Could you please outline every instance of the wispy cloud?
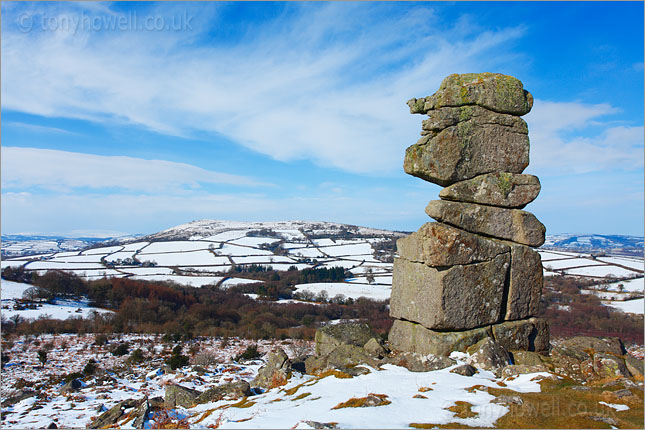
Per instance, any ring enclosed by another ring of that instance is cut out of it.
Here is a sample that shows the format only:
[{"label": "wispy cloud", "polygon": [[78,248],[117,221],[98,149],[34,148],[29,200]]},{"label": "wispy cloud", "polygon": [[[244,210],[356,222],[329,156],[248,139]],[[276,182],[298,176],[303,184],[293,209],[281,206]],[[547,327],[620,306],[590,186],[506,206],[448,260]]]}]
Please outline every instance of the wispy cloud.
[{"label": "wispy cloud", "polygon": [[586,104],[575,102],[555,102],[536,100],[532,111],[525,117],[529,125],[529,134],[531,142],[531,165],[530,169],[547,175],[563,175],[615,169],[628,170],[643,168],[644,128],[640,126],[615,125],[605,120],[620,111],[607,104]]},{"label": "wispy cloud", "polygon": [[14,127],[31,131],[39,133],[53,133],[58,134],[77,135],[77,133],[67,130],[60,128],[33,124],[15,121],[7,121],[3,123],[6,126]]},{"label": "wispy cloud", "polygon": [[112,188],[150,193],[165,193],[191,189],[198,189],[204,184],[227,184],[237,186],[251,186],[268,185],[247,177],[211,171],[187,164],[160,160],[151,160],[122,156],[103,156],[46,149],[11,147],[2,146],[1,150],[2,156],[2,185],[4,189],[37,187],[52,190],[67,190],[77,188],[107,189]]},{"label": "wispy cloud", "polygon": [[[275,19],[253,26],[252,30],[231,40],[201,42],[222,23],[215,18],[213,26],[197,27],[186,42],[186,32],[157,34],[113,31],[72,33],[64,30],[23,33],[4,24],[2,42],[3,108],[47,116],[60,116],[102,121],[119,121],[142,126],[160,133],[188,136],[195,132],[219,133],[242,145],[280,160],[312,159],[319,164],[356,172],[396,172],[400,167],[403,149],[417,140],[420,118],[409,115],[405,102],[408,98],[428,95],[436,90],[442,78],[450,73],[484,69],[492,70],[519,57],[505,48],[508,42],[521,38],[526,29],[518,26],[486,32],[458,21],[455,25],[441,24],[432,9],[417,7],[404,14],[391,5],[333,4],[289,4]],[[55,13],[73,15],[77,12],[59,4]],[[12,14],[2,20],[11,22]]]}]

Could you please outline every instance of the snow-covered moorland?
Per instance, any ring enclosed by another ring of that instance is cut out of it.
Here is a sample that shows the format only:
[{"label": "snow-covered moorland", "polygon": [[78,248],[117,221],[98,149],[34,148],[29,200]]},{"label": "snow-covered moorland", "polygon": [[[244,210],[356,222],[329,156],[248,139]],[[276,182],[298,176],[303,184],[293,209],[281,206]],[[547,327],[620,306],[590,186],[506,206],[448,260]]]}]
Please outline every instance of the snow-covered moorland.
[{"label": "snow-covered moorland", "polygon": [[[239,339],[204,339],[182,342],[183,353],[190,358],[190,364],[173,371],[163,364],[176,343],[164,341],[160,336],[132,335],[112,336],[105,345],[94,335],[46,335],[36,338],[20,337],[4,345],[10,359],[3,370],[2,399],[2,428],[45,428],[53,422],[59,427],[86,427],[96,417],[125,399],[163,398],[167,385],[176,384],[201,391],[220,384],[241,380],[252,382],[263,362],[258,359],[238,363],[233,359],[250,345],[251,341]],[[496,398],[487,392],[487,388],[502,388],[520,393],[540,391],[539,380],[550,375],[537,373],[503,380],[484,370],[471,377],[450,373],[451,368],[429,372],[415,373],[393,365],[385,365],[380,369],[369,368],[370,373],[354,377],[339,377],[334,372],[317,376],[295,373],[286,385],[268,390],[256,389],[254,395],[245,399],[221,400],[187,408],[175,407],[149,413],[144,424],[145,428],[158,428],[161,420],[186,428],[313,428],[320,423],[334,423],[341,428],[404,428],[414,423],[466,425],[476,427],[490,427],[510,409],[506,406],[492,401]],[[303,341],[267,341],[258,341],[260,352],[268,352],[277,347],[283,348],[290,357],[312,353],[313,344]],[[371,393],[384,396],[389,403],[375,408],[337,407],[352,398],[364,398]],[[141,349],[144,359],[134,362],[129,355],[115,356],[108,351],[123,343],[128,343],[130,351]],[[78,390],[62,391],[65,377],[75,372],[82,383]],[[454,409],[459,402],[471,404],[471,416],[465,417]],[[125,414],[118,424],[118,428],[132,428],[132,416]],[[82,373],[90,359],[95,359],[97,370],[91,374]],[[38,359],[37,350],[46,350],[47,359],[43,365]]]}]

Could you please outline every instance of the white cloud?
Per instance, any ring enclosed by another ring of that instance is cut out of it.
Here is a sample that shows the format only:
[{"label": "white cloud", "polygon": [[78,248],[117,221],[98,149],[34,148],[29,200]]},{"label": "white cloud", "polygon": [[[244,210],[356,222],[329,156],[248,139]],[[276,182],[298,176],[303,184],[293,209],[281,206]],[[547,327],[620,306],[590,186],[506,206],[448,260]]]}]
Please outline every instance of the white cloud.
[{"label": "white cloud", "polygon": [[[103,121],[120,121],[143,126],[160,133],[188,136],[195,132],[219,133],[247,147],[280,160],[311,159],[320,164],[355,172],[391,173],[399,169],[404,148],[417,140],[421,118],[408,114],[406,99],[432,94],[448,73],[485,69],[490,71],[519,60],[505,48],[508,42],[520,38],[525,30],[521,27],[482,32],[460,22],[451,28],[440,24],[431,10],[418,8],[402,16],[390,5],[329,4],[286,5],[286,11],[271,22],[256,26],[234,42],[217,40],[206,45],[190,43],[208,31],[217,31],[221,21],[192,33],[96,32],[48,31],[21,33],[3,25],[2,52],[2,80],[3,108],[48,116],[61,116]],[[60,5],[55,13],[73,15],[75,11]]]},{"label": "white cloud", "polygon": [[575,102],[556,102],[535,100],[533,109],[525,118],[529,126],[529,134],[531,142],[531,160],[530,169],[542,175],[563,175],[615,169],[628,170],[643,168],[643,142],[644,130],[642,126],[612,125],[599,119],[617,113],[617,109],[607,104],[586,104]]},{"label": "white cloud", "polygon": [[10,147],[3,146],[1,150],[2,156],[2,187],[6,189],[31,187],[35,186],[52,190],[64,190],[72,188],[86,187],[96,189],[113,187],[131,191],[143,191],[149,193],[164,193],[187,189],[198,189],[203,184],[226,184],[246,186],[266,185],[246,177],[211,171],[187,164],[160,160],[151,160],[122,156],[103,156],[55,150],[30,148]]},{"label": "white cloud", "polygon": [[385,228],[400,229],[404,228],[415,229],[428,219],[422,210],[425,203],[403,198],[398,190],[376,192],[368,189],[363,189],[350,196],[338,195],[324,191],[293,197],[277,197],[259,194],[224,194],[188,192],[168,195],[156,195],[128,193],[102,194],[81,193],[33,194],[28,197],[6,192],[2,194],[2,218],[3,232],[31,231],[48,232],[56,231],[68,233],[73,230],[97,228],[124,231],[132,233],[151,233],[196,219],[223,219],[243,221],[271,221],[301,219],[315,221],[329,221]]}]

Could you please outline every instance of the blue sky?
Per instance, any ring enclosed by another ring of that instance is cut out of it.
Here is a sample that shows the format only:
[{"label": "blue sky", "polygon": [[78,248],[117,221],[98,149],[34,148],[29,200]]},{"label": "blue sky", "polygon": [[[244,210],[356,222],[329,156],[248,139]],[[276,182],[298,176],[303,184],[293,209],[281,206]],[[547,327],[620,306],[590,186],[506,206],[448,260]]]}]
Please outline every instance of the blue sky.
[{"label": "blue sky", "polygon": [[525,116],[531,137],[531,163],[525,172],[540,176],[543,192],[528,208],[547,226],[547,233],[643,234],[643,2],[591,2],[237,3],[2,3],[2,233],[86,234],[149,233],[197,219],[264,221],[297,219],[331,221],[399,230],[415,230],[430,219],[423,212],[428,201],[437,198],[440,187],[406,175],[402,168],[404,149],[417,141],[423,116],[409,114],[406,100],[432,94],[448,74],[489,71],[517,76],[536,99],[532,112]]}]

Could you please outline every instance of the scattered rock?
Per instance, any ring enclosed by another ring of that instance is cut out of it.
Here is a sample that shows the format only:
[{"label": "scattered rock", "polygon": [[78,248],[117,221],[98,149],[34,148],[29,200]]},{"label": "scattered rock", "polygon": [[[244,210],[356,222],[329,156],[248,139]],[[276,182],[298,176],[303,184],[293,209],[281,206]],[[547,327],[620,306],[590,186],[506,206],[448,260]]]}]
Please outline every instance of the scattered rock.
[{"label": "scattered rock", "polygon": [[622,342],[619,338],[615,337],[600,338],[585,336],[577,336],[563,340],[561,347],[570,348],[579,351],[587,351],[608,353],[621,356],[626,353],[626,351]]},{"label": "scattered rock", "polygon": [[310,421],[306,420],[308,421],[302,421],[306,424],[315,429],[336,429],[338,428],[336,423],[323,423],[315,421]]},{"label": "scattered rock", "polygon": [[432,200],[426,207],[426,214],[438,221],[475,233],[491,236],[496,238],[510,240],[517,243],[534,247],[539,247],[544,243],[546,228],[532,213],[517,209],[510,209],[466,203],[441,200]]},{"label": "scattered rock", "polygon": [[354,366],[360,364],[367,364],[373,367],[378,367],[378,361],[363,348],[348,344],[344,344],[338,346],[325,357],[325,368],[337,368],[347,366]]},{"label": "scattered rock", "polygon": [[602,422],[609,425],[614,426],[618,426],[618,423],[613,418],[605,416],[603,416],[591,415],[587,417],[595,421]]},{"label": "scattered rock", "polygon": [[135,418],[132,424],[134,428],[139,429],[143,429],[146,421],[148,417],[149,409],[150,411],[150,406],[147,399],[144,399],[141,403],[132,413]]},{"label": "scattered rock", "polygon": [[173,408],[171,407],[181,406],[187,408],[191,407],[195,402],[196,398],[202,394],[197,390],[192,389],[178,385],[167,385],[165,388],[165,402],[168,407]]},{"label": "scattered rock", "polygon": [[285,352],[280,347],[277,350],[267,355],[267,361],[266,365],[260,368],[256,377],[253,381],[253,385],[256,386],[266,388],[274,387],[284,385],[291,376],[291,363]]},{"label": "scattered rock", "polygon": [[19,402],[30,397],[38,395],[35,391],[31,390],[18,390],[14,395],[9,397],[2,402],[1,406],[4,408],[10,407]]},{"label": "scattered rock", "polygon": [[445,356],[435,355],[430,354],[426,355],[410,352],[402,352],[386,359],[386,362],[392,364],[403,367],[413,372],[426,372],[438,370],[449,367],[457,363],[456,361]]},{"label": "scattered rock", "polygon": [[68,393],[72,392],[77,391],[83,386],[83,382],[78,379],[74,379],[63,385],[60,389],[60,393]]},{"label": "scattered rock", "polygon": [[509,351],[514,365],[526,365],[531,366],[540,365],[544,365],[544,361],[543,356],[535,352],[529,351],[515,350],[517,351]]},{"label": "scattered rock", "polygon": [[491,240],[456,228],[442,223],[432,222],[425,224],[416,232],[397,241],[397,248],[399,256],[411,262],[422,263],[432,267],[445,267],[455,265],[461,265],[489,261],[499,255],[510,252],[509,246],[498,241]]},{"label": "scattered rock", "polygon": [[539,318],[528,318],[530,319],[515,321],[509,321],[498,324],[492,326],[493,336],[498,343],[508,351],[513,350],[524,350],[538,352],[547,352],[549,349],[549,342],[550,336],[548,323],[544,320]]},{"label": "scattered rock", "polygon": [[623,376],[627,377],[631,376],[627,368],[623,359],[619,357],[605,353],[596,353],[593,358],[593,369],[595,373],[601,377],[608,377]]},{"label": "scattered rock", "polygon": [[510,208],[522,208],[534,200],[539,194],[541,187],[538,177],[532,175],[501,172],[495,172],[478,176],[474,178],[456,183],[443,189],[439,195],[440,199]]},{"label": "scattered rock", "polygon": [[643,376],[644,372],[644,367],[643,360],[639,360],[631,355],[627,354],[624,357],[626,367],[630,373],[634,376],[638,375]]},{"label": "scattered rock", "polygon": [[450,369],[450,373],[453,373],[465,376],[471,376],[478,372],[477,371],[474,367],[468,364],[463,364],[451,370]]},{"label": "scattered rock", "polygon": [[51,423],[47,426],[47,429],[58,429],[57,423],[53,422]]},{"label": "scattered rock", "polygon": [[247,397],[252,395],[249,383],[245,381],[238,381],[236,382],[226,383],[209,389],[199,395],[194,399],[194,403],[199,404],[217,401],[227,398],[234,398]]},{"label": "scattered rock", "polygon": [[408,103],[411,113],[426,113],[430,110],[448,106],[478,105],[491,110],[516,115],[524,115],[531,110],[533,103],[533,96],[524,89],[521,81],[514,77],[496,73],[469,73],[467,74],[452,74],[443,80],[438,90],[434,95],[420,99],[411,99]]},{"label": "scattered rock", "polygon": [[491,338],[485,338],[467,349],[467,351],[470,355],[468,360],[468,364],[480,369],[493,371],[509,365],[511,361],[510,356],[504,348]]},{"label": "scattered rock", "polygon": [[417,322],[430,329],[451,330],[465,330],[497,322],[500,317],[504,286],[510,258],[509,254],[502,254],[489,261],[480,263],[453,266],[443,270],[426,266],[421,263],[414,263],[401,258],[395,258],[392,291],[390,303],[390,315],[394,318]]},{"label": "scattered rock", "polygon": [[377,358],[381,358],[388,354],[386,350],[378,339],[372,338],[365,344],[364,349],[367,353]]},{"label": "scattered rock", "polygon": [[548,368],[543,365],[509,365],[500,369],[496,372],[496,376],[503,378],[507,378],[518,375],[523,374],[535,373],[540,372],[548,372]]},{"label": "scattered rock", "polygon": [[336,369],[344,373],[353,377],[358,376],[365,375],[371,373],[371,372],[368,368],[361,366],[340,366]]},{"label": "scattered rock", "polygon": [[364,323],[340,323],[342,324],[328,325],[316,331],[315,337],[316,347],[316,355],[321,356],[327,355],[340,345],[353,345],[361,348],[371,339],[378,336]]},{"label": "scattered rock", "polygon": [[633,395],[633,393],[628,389],[622,389],[610,393],[617,398],[620,398],[629,397]]},{"label": "scattered rock", "polygon": [[89,428],[94,429],[105,428],[116,424],[119,419],[124,413],[125,409],[135,408],[140,404],[141,400],[129,399],[120,402],[116,405],[96,418],[90,425]]},{"label": "scattered rock", "polygon": [[441,332],[428,329],[421,325],[413,322],[395,319],[392,327],[389,333],[389,342],[393,349],[401,351],[412,352],[418,353],[424,355],[435,355],[448,356],[454,351],[458,351],[465,352],[467,348],[485,337],[491,337],[492,333],[489,327],[485,327],[462,331],[448,332]]},{"label": "scattered rock", "polygon": [[501,395],[492,400],[492,403],[501,404],[510,404],[521,405],[523,404],[523,400],[520,396],[502,395]]}]

